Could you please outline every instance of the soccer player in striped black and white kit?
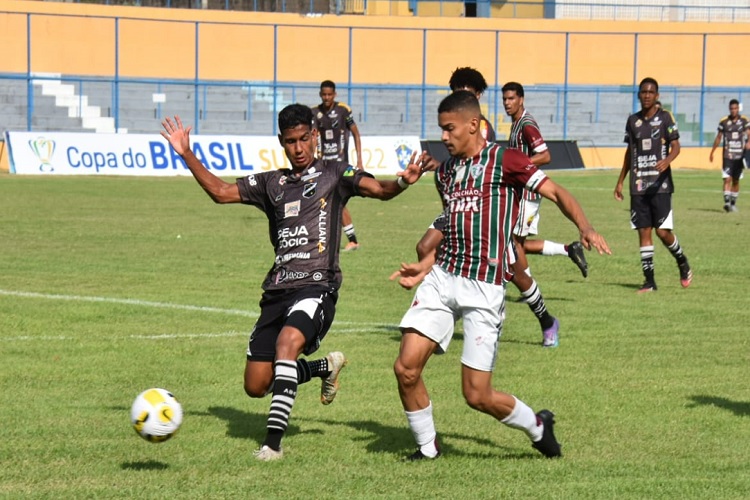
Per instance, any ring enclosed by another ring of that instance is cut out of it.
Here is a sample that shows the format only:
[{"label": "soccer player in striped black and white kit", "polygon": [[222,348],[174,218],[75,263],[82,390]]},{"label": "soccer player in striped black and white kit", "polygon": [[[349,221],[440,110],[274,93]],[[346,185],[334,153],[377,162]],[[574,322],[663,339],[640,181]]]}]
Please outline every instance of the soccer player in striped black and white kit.
[{"label": "soccer player in striped black and white kit", "polygon": [[514,219],[513,214],[517,190],[526,187],[555,202],[561,210],[579,229],[582,243],[588,248],[594,247],[601,253],[610,253],[606,241],[591,226],[577,201],[566,190],[549,179],[522,152],[487,143],[480,133],[480,108],[476,97],[470,92],[458,91],[443,99],[438,109],[438,121],[442,131],[442,139],[452,156],[436,169],[435,182],[446,211],[445,234],[435,260],[426,259],[416,264],[403,264],[399,272],[406,279],[430,270],[417,290],[412,304],[400,323],[402,334],[400,351],[394,366],[401,400],[410,427],[419,449],[407,458],[413,460],[438,457],[440,453],[433,417],[433,407],[421,374],[432,353],[444,353],[450,344],[456,319],[463,318],[462,388],[464,397],[470,407],[490,415],[510,427],[523,430],[532,441],[532,446],[547,457],[561,456],[561,450],[553,432],[554,414],[546,409],[536,413],[520,399],[492,388],[491,382],[503,321],[507,259]]},{"label": "soccer player in striped black and white kit", "polygon": [[265,440],[253,456],[262,462],[283,458],[281,442],[286,431],[299,386],[315,378],[321,378],[321,403],[330,405],[338,390],[338,377],[347,360],[341,352],[333,352],[320,359],[308,360],[299,356],[315,353],[333,322],[338,293],[343,278],[339,264],[340,223],[344,206],[351,197],[358,196],[387,200],[397,196],[421,176],[421,166],[414,163],[416,154],[397,180],[377,180],[361,169],[350,175],[348,162],[336,159],[326,160],[314,158],[318,131],[313,126],[313,114],[309,107],[293,103],[278,113],[279,139],[292,168],[251,173],[230,184],[213,174],[190,149],[189,128],[185,129],[179,118],[164,120],[162,135],[182,158],[196,180],[214,202],[252,205],[264,212],[268,220],[268,233],[275,252],[274,262],[264,280],[259,316],[248,341],[244,380],[244,390],[251,398],[260,398],[272,393]]}]

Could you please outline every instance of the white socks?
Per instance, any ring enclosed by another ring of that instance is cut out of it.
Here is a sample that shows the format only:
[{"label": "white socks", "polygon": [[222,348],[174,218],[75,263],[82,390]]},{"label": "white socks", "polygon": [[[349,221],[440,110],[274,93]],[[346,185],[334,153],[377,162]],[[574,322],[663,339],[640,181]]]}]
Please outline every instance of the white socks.
[{"label": "white socks", "polygon": [[559,255],[568,255],[567,251],[564,244],[554,242],[546,240],[544,240],[543,246],[542,255],[548,256]]},{"label": "white socks", "polygon": [[439,453],[435,445],[436,433],[433,417],[433,409],[431,401],[429,406],[421,410],[411,412],[405,411],[409,426],[413,434],[414,438],[422,453],[427,457],[434,458]]},{"label": "white socks", "polygon": [[501,422],[509,427],[522,430],[529,436],[532,442],[538,441],[542,438],[543,432],[543,425],[538,425],[536,416],[530,407],[520,400],[513,396],[515,400],[515,406],[511,413],[505,418]]}]

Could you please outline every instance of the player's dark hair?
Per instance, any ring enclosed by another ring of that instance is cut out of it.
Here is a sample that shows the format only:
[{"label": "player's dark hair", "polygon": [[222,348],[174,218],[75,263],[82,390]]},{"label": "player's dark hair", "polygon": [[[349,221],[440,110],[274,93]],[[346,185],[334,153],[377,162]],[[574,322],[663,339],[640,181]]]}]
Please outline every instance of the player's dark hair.
[{"label": "player's dark hair", "polygon": [[478,115],[481,113],[479,102],[473,92],[462,90],[451,93],[440,102],[438,109],[438,113],[454,112],[459,111],[466,110],[474,112]]},{"label": "player's dark hair", "polygon": [[729,106],[735,105],[739,105],[739,101],[736,99],[731,99],[729,102]]},{"label": "player's dark hair", "polygon": [[649,84],[653,84],[657,93],[659,92],[659,85],[657,81],[653,78],[649,77],[647,77],[642,80],[641,81],[639,85],[639,92],[643,87],[644,85]]},{"label": "player's dark hair", "polygon": [[502,86],[502,92],[511,91],[515,92],[518,97],[524,97],[524,88],[520,83],[516,82],[509,82]]},{"label": "player's dark hair", "polygon": [[289,105],[282,109],[278,116],[278,121],[279,131],[295,128],[299,125],[305,125],[311,128],[313,119],[312,110],[307,106],[299,103]]},{"label": "player's dark hair", "polygon": [[324,80],[320,85],[320,90],[324,89],[325,88],[330,88],[334,91],[336,90],[336,86],[334,82],[330,80]]},{"label": "player's dark hair", "polygon": [[455,69],[449,81],[449,86],[452,91],[468,87],[473,89],[479,93],[484,93],[488,86],[482,74],[476,69],[468,67],[464,67]]}]

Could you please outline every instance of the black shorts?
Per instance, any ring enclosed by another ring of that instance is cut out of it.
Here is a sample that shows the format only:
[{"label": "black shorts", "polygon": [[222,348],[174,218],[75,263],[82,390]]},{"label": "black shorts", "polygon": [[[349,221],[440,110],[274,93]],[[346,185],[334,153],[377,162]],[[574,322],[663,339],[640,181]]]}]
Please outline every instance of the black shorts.
[{"label": "black shorts", "polygon": [[285,325],[293,326],[302,332],[306,340],[303,354],[308,355],[316,351],[333,322],[338,295],[337,290],[327,287],[308,286],[303,288],[284,290],[264,291],[260,303],[261,314],[254,327],[249,340],[246,359],[256,361],[275,361],[276,344],[279,333]]},{"label": "black shorts", "polygon": [[744,165],[743,158],[733,160],[724,158],[723,161],[723,178],[727,178],[730,177],[734,180],[738,180],[742,177]]},{"label": "black shorts", "polygon": [[650,228],[673,229],[671,197],[671,193],[658,193],[650,195],[631,196],[631,224],[634,229],[645,228]]}]

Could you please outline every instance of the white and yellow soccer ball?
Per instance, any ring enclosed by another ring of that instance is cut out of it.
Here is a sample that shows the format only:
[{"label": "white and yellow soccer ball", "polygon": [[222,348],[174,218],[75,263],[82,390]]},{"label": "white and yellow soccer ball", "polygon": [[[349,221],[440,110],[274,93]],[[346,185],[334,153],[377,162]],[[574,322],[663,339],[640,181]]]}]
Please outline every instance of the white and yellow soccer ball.
[{"label": "white and yellow soccer ball", "polygon": [[152,443],[158,443],[170,439],[178,430],[182,422],[183,415],[182,406],[169,391],[159,388],[151,388],[138,395],[133,402],[131,410],[131,422],[136,432],[143,438]]}]

